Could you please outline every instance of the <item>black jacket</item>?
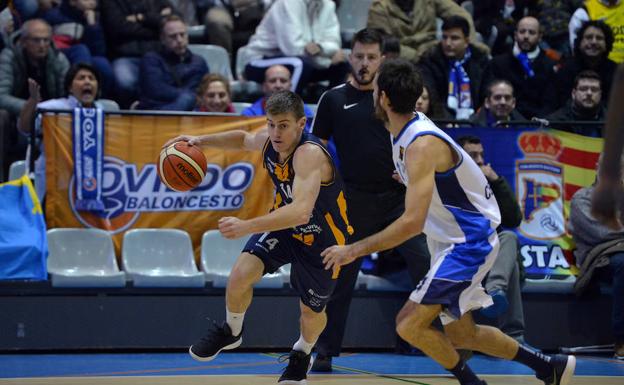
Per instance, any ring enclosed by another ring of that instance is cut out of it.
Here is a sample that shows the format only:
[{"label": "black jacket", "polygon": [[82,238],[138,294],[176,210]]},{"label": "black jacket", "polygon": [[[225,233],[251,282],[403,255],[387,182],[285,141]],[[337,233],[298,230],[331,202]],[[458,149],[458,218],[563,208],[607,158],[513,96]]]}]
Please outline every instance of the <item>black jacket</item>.
[{"label": "black jacket", "polygon": [[555,74],[554,69],[555,63],[545,55],[544,51],[541,51],[534,61],[532,67],[535,74],[534,78],[529,78],[518,59],[510,52],[496,56],[490,62],[485,71],[482,91],[485,92],[485,88],[489,82],[495,79],[504,79],[510,81],[514,88],[514,93],[516,100],[516,109],[524,116],[529,119],[536,116],[541,117],[551,112],[556,108],[555,97],[555,85],[554,87]]},{"label": "black jacket", "polygon": [[500,226],[511,229],[519,226],[522,221],[522,213],[514,192],[504,177],[500,176],[497,180],[489,181],[490,186],[492,189],[500,210],[501,216],[501,222]]},{"label": "black jacket", "polygon": [[559,125],[553,126],[553,128],[586,136],[595,137],[602,137],[602,129],[606,115],[606,110],[604,106],[600,105],[599,109],[594,112],[584,111],[574,108],[571,98],[562,108],[547,116],[546,119],[551,122],[566,121],[599,121],[603,123],[599,125],[573,124]]},{"label": "black jacket", "polygon": [[[439,96],[439,102],[446,106],[448,94],[449,70],[449,64],[448,60],[444,55],[440,43],[425,53],[419,62],[419,68],[423,76],[424,82]],[[470,79],[471,96],[473,103],[473,108],[476,110],[481,103],[480,90],[482,86],[483,76],[483,69],[489,61],[488,55],[471,44],[470,45],[472,56],[463,66]]]},{"label": "black jacket", "polygon": [[[159,31],[161,18],[160,11],[164,8],[169,7],[173,9],[167,0],[106,0],[100,2],[102,13],[102,24],[105,29],[109,54],[113,57],[140,57],[147,52],[157,50],[160,44],[159,39]],[[140,14],[144,14],[144,19],[139,22],[131,22],[126,20],[126,16]]]}]

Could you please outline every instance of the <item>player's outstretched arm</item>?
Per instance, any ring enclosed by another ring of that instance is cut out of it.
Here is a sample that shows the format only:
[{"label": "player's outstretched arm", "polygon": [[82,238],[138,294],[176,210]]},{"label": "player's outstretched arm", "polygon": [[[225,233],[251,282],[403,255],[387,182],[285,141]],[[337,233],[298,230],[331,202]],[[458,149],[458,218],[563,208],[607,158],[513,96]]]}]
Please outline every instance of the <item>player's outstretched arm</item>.
[{"label": "player's outstretched arm", "polygon": [[[247,234],[272,231],[294,227],[308,223],[312,214],[320,190],[324,166],[329,166],[327,157],[320,147],[310,144],[304,144],[296,150],[293,159],[293,164],[295,175],[292,192],[293,199],[292,203],[281,207],[266,215],[247,220],[242,220],[232,217],[222,218],[219,223],[219,229],[226,238],[237,238]],[[289,195],[288,191],[281,192]],[[282,189],[287,189],[283,184]]]},{"label": "player's outstretched arm", "polygon": [[252,133],[241,130],[235,130],[218,133],[197,136],[181,135],[166,142],[163,146],[163,148],[179,141],[184,141],[191,145],[195,145],[203,147],[214,147],[224,149],[258,151],[262,150],[265,143],[268,138],[268,134],[266,128],[262,130]]},{"label": "player's outstretched arm", "polygon": [[[598,174],[598,183],[595,189],[592,200],[592,215],[605,224],[613,228],[621,227],[624,223],[624,190],[622,186],[622,168],[621,161],[624,144],[624,110],[618,107],[624,98],[624,64],[620,64],[614,77],[607,116],[603,155]],[[617,213],[619,207],[619,224]]]},{"label": "player's outstretched arm", "polygon": [[353,244],[344,246],[333,246],[327,249],[321,254],[324,258],[325,269],[332,269],[334,265],[341,266],[347,264],[361,256],[394,247],[422,232],[434,189],[434,178],[436,165],[441,155],[448,151],[447,145],[439,139],[432,136],[423,136],[414,141],[406,150],[406,164],[409,182],[407,186],[405,201],[405,209],[403,214],[382,231],[361,240]]}]

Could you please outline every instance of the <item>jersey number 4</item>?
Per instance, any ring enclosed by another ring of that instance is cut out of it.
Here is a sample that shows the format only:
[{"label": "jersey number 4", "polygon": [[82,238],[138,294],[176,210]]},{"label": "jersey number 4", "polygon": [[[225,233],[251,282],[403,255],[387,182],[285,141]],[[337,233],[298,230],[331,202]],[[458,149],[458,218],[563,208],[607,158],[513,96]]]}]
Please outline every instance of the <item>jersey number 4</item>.
[{"label": "jersey number 4", "polygon": [[263,242],[268,246],[269,250],[273,250],[278,243],[279,242],[277,238],[274,238],[266,239],[269,234],[269,232],[266,232],[258,239],[258,243],[263,243]]}]

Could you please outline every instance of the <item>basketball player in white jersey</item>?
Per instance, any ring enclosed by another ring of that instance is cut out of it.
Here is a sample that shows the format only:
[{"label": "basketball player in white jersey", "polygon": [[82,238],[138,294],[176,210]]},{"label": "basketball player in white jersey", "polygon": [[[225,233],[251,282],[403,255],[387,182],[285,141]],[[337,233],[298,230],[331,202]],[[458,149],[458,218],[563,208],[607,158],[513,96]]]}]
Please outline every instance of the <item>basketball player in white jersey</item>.
[{"label": "basketball player in white jersey", "polygon": [[[426,233],[432,258],[430,269],[397,316],[397,332],[404,339],[420,349],[453,374],[462,385],[485,385],[460,358],[456,349],[467,349],[522,363],[534,369],[537,377],[547,385],[568,385],[573,375],[575,366],[575,357],[562,355],[548,356],[528,349],[494,327],[475,325],[471,314],[472,310],[492,305],[492,301],[481,286],[481,282],[491,267],[498,252],[499,243],[495,229],[500,222],[499,208],[486,179],[475,162],[446,134],[421,113],[413,113],[413,107],[422,91],[422,79],[411,63],[401,59],[384,62],[375,78],[374,95],[376,112],[391,133],[394,163],[401,178],[407,188],[404,214],[381,232],[346,246],[331,246],[322,253],[327,269],[348,263],[363,255],[393,247],[422,232]],[[444,333],[432,328],[431,324],[438,315],[444,326]]]}]

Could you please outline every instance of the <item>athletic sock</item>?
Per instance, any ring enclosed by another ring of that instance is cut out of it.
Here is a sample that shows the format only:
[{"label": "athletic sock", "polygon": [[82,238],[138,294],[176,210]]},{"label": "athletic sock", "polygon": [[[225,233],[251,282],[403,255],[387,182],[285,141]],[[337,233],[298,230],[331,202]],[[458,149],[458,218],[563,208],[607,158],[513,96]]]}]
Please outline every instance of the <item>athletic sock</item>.
[{"label": "athletic sock", "polygon": [[226,321],[230,328],[233,336],[238,336],[241,332],[245,313],[233,313],[226,309]]},{"label": "athletic sock", "polygon": [[312,343],[307,342],[301,334],[300,337],[298,341],[294,344],[293,349],[299,351],[304,352],[308,356],[311,352],[315,344],[314,342]]},{"label": "athletic sock", "polygon": [[543,354],[539,352],[534,351],[521,344],[519,344],[518,352],[512,360],[521,363],[531,368],[535,371],[538,376],[548,376],[552,370],[551,357]]},{"label": "athletic sock", "polygon": [[457,378],[461,385],[481,384],[481,380],[477,377],[468,365],[460,359],[455,367],[451,369],[446,369],[449,371]]}]

